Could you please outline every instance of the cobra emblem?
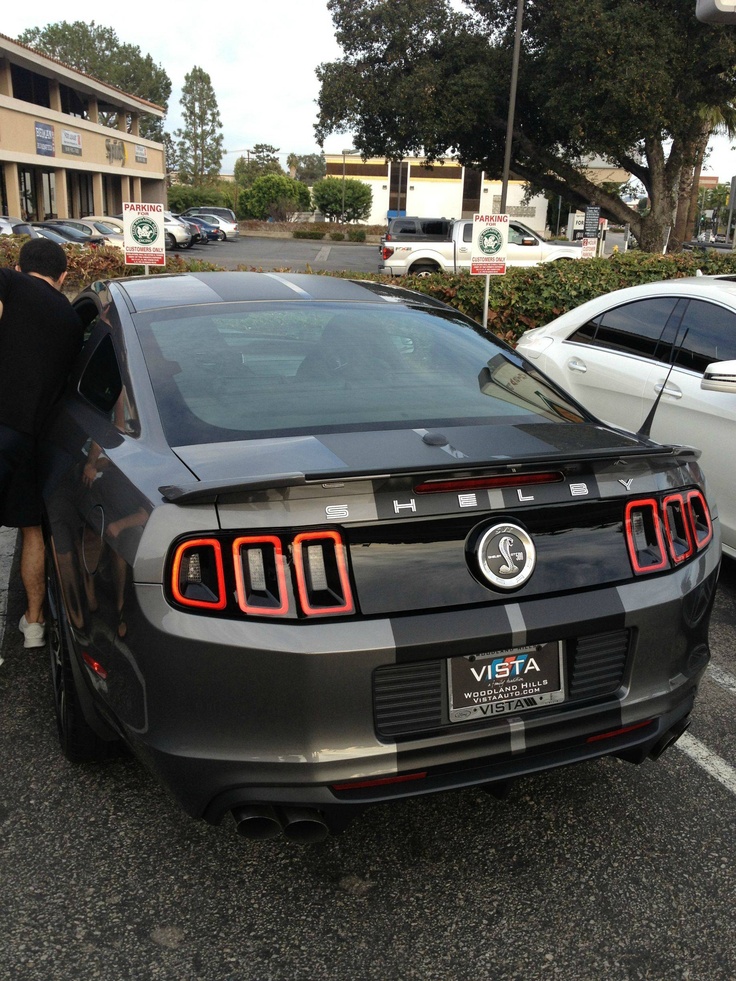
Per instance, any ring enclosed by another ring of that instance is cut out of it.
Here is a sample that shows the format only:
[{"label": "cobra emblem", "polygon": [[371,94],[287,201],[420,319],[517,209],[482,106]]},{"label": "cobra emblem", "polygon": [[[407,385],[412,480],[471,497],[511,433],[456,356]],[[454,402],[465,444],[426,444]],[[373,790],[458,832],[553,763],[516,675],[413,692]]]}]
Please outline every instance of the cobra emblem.
[{"label": "cobra emblem", "polygon": [[500,566],[499,572],[504,575],[513,575],[519,572],[519,569],[512,558],[511,549],[514,540],[509,536],[505,536],[500,539],[498,546],[499,550],[505,561],[505,565]]}]

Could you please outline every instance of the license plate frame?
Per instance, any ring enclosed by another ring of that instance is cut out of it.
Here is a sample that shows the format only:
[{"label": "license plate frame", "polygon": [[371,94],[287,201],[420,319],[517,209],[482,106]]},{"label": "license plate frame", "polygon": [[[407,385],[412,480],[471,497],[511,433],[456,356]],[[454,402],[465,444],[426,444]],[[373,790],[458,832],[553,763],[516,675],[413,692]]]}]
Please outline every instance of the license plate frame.
[{"label": "license plate frame", "polygon": [[528,645],[447,659],[448,713],[449,721],[454,723],[494,718],[503,715],[515,714],[563,702],[565,698],[564,653],[562,641],[550,641],[545,643]]}]

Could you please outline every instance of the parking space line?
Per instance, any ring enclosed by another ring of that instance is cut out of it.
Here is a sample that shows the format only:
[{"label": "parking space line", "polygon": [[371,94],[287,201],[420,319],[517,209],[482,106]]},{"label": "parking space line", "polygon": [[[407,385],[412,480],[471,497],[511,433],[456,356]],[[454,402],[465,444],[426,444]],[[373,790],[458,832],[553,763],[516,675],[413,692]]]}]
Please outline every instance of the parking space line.
[{"label": "parking space line", "polygon": [[736,795],[736,769],[709,749],[706,745],[686,732],[680,737],[675,746],[687,755],[710,775],[726,787],[732,794]]},{"label": "parking space line", "polygon": [[714,664],[710,664],[707,670],[706,676],[719,685],[733,694],[736,694],[736,676]]}]

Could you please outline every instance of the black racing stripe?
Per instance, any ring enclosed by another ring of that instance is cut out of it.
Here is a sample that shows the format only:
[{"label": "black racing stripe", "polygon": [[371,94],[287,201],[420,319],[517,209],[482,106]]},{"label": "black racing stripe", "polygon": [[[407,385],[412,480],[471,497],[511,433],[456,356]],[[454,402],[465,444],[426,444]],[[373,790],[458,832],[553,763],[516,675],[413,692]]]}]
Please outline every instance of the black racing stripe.
[{"label": "black racing stripe", "polygon": [[535,643],[556,639],[565,640],[582,634],[599,633],[624,629],[626,622],[626,612],[617,591],[611,588],[595,590],[526,601],[520,607],[527,631],[527,643]]},{"label": "black racing stripe", "polygon": [[412,616],[391,618],[391,624],[396,644],[396,662],[400,663],[471,654],[490,649],[503,649],[512,645],[512,633],[509,619],[503,604],[456,611],[438,612],[425,616]]}]

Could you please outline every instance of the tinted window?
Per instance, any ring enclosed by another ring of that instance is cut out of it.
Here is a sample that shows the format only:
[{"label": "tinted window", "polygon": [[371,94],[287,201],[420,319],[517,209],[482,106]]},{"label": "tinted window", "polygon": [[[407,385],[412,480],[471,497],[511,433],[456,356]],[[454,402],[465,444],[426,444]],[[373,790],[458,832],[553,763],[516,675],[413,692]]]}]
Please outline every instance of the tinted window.
[{"label": "tinted window", "polygon": [[736,316],[731,312],[715,304],[700,300],[691,300],[688,305],[683,318],[679,335],[679,341],[682,345],[676,356],[677,365],[702,374],[708,365],[713,362],[736,359]]},{"label": "tinted window", "polygon": [[622,305],[609,310],[583,325],[569,339],[582,343],[590,343],[617,351],[653,359],[667,360],[666,344],[674,335],[684,303],[672,297],[655,297]]},{"label": "tinted window", "polygon": [[452,312],[419,310],[384,302],[344,304],[295,302],[227,304],[140,314],[136,322],[165,431],[173,446],[263,436],[362,429],[413,428],[452,423],[477,424],[515,416],[537,421],[580,421],[579,411],[534,374],[523,371],[515,357],[471,322]]},{"label": "tinted window", "polygon": [[91,357],[80,380],[78,392],[102,412],[108,413],[112,411],[122,391],[122,380],[119,366],[110,335],[108,334],[100,342]]}]

